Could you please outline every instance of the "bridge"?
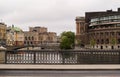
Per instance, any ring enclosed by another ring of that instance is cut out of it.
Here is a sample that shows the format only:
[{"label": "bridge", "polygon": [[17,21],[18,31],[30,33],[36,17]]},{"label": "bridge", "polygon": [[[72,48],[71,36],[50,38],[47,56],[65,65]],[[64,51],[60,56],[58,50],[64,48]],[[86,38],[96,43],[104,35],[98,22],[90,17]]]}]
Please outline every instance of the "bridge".
[{"label": "bridge", "polygon": [[27,50],[32,49],[38,49],[36,48],[43,49],[59,49],[60,48],[58,43],[56,44],[46,44],[34,45],[29,45],[17,46],[6,46],[4,47],[8,49],[6,50],[15,50],[22,49],[23,48]]},{"label": "bridge", "polygon": [[2,51],[0,52],[5,54],[2,55],[1,53],[1,56],[6,55],[4,56],[5,58],[5,62],[3,63],[10,64],[120,64],[120,51],[118,50],[13,50],[9,51],[11,50],[5,50],[7,51]]},{"label": "bridge", "polygon": [[120,76],[120,55],[120,51],[118,50],[78,50],[80,51],[73,50],[10,50],[4,50],[6,51],[1,50],[0,53],[0,77],[11,77],[15,76],[19,77],[22,76],[27,77],[25,76],[36,77],[34,76],[45,77],[115,77],[113,76],[118,77]]}]

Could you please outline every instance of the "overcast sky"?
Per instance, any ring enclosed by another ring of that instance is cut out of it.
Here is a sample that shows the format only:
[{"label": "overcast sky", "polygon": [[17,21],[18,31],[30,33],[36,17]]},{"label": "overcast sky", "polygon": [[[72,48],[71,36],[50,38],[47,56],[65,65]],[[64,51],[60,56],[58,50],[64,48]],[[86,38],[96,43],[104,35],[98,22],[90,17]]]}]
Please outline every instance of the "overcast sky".
[{"label": "overcast sky", "polygon": [[25,31],[29,29],[29,27],[40,26],[49,28],[48,29],[48,31],[57,32],[59,36],[59,34],[64,31],[71,31],[75,32],[76,27],[75,22],[75,17],[78,16],[84,16],[85,12],[96,11],[102,11],[111,10],[109,9],[117,10],[118,7],[120,7],[120,0],[0,0],[0,20],[5,23],[9,26],[11,26],[13,24],[18,27],[19,27]]}]

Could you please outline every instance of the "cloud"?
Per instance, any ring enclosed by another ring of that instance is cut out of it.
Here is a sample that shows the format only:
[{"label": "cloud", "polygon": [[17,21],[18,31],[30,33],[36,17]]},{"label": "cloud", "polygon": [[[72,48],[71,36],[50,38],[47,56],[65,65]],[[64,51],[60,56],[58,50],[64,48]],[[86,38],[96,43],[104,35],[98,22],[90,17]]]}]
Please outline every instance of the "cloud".
[{"label": "cloud", "polygon": [[0,10],[1,8],[0,16],[3,21],[7,24],[10,25],[14,24],[19,27],[23,29],[24,30],[28,30],[28,27],[31,26],[43,26],[48,27],[49,32],[50,31],[54,31],[58,33],[59,34],[63,31],[67,30],[71,30],[75,32],[75,17],[78,16],[84,16],[85,11],[86,12],[93,11],[104,11],[108,9],[114,9],[114,10],[118,8],[120,4],[120,1],[118,0],[0,0]]}]

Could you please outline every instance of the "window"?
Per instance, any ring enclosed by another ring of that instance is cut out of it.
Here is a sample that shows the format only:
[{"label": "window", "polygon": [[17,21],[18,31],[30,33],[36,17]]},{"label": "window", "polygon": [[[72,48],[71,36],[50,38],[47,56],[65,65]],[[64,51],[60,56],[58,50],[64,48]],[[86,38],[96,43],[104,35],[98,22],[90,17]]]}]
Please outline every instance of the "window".
[{"label": "window", "polygon": [[97,41],[97,44],[99,44],[99,38]]},{"label": "window", "polygon": [[102,44],[104,44],[104,40],[102,38],[101,43]]},{"label": "window", "polygon": [[29,41],[28,40],[27,45],[29,45]]},{"label": "window", "polygon": [[30,43],[33,44],[33,42]]},{"label": "window", "polygon": [[118,28],[119,26],[120,28],[120,24],[116,24]]},{"label": "window", "polygon": [[34,40],[34,37],[32,35],[32,40]]},{"label": "window", "polygon": [[118,32],[119,37],[120,36],[120,32]]},{"label": "window", "polygon": [[118,39],[118,44],[120,44],[120,39]]},{"label": "window", "polygon": [[96,33],[96,35],[99,35],[99,33]]},{"label": "window", "polygon": [[25,37],[25,40],[27,40],[27,37]]},{"label": "window", "polygon": [[109,39],[106,39],[105,43],[108,44],[109,44]]},{"label": "window", "polygon": [[100,33],[100,35],[103,35],[103,33]]},{"label": "window", "polygon": [[29,40],[31,40],[30,37],[29,38],[28,36]]},{"label": "window", "polygon": [[105,31],[105,35],[108,35],[110,33],[106,32]]},{"label": "window", "polygon": [[111,32],[111,35],[114,35],[114,32]]},{"label": "window", "polygon": [[24,44],[26,44],[26,41],[24,41]]}]

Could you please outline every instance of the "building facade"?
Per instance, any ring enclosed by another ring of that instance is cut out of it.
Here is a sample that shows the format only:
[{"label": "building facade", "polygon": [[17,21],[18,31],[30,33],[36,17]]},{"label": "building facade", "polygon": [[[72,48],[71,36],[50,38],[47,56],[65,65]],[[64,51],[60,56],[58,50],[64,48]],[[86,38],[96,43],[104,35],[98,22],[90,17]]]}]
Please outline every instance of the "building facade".
[{"label": "building facade", "polygon": [[6,43],[6,31],[7,25],[2,22],[0,22],[0,45],[5,45]]},{"label": "building facade", "polygon": [[86,44],[86,37],[85,39],[86,35],[86,31],[85,22],[85,17],[76,17],[76,44],[78,45],[80,42],[81,46],[85,46],[83,45]]},{"label": "building facade", "polygon": [[24,41],[25,39],[24,44],[25,45],[38,45],[39,41],[38,43],[38,33],[36,32],[27,31],[25,32],[24,33],[24,38],[25,36]]},{"label": "building facade", "polygon": [[47,28],[46,27],[42,27],[36,26],[38,27],[29,27],[29,31],[32,32],[45,33],[47,32]]},{"label": "building facade", "polygon": [[[84,30],[85,28],[84,35],[87,35],[85,36],[80,35],[82,34],[83,33],[78,31],[80,30],[77,29],[79,29],[83,26],[80,25],[80,26],[81,27],[76,29],[78,32],[78,33],[76,32],[76,37],[79,32],[79,35],[80,33],[79,37],[81,38],[79,38],[82,42],[86,42],[82,44],[84,44],[87,47],[99,49],[119,49],[120,47],[120,8],[118,8],[118,11],[106,10],[108,11],[98,12],[86,12],[85,15],[85,20],[84,29],[81,30]],[[77,19],[79,18],[76,18],[76,25],[79,25],[77,24],[78,20]],[[87,40],[84,40],[85,38]],[[84,39],[82,39],[83,37]]]},{"label": "building facade", "polygon": [[24,34],[22,30],[23,29],[21,29],[17,27],[12,26],[11,28],[11,26],[6,28],[8,29],[5,31],[7,31],[6,36],[7,37],[6,41],[6,45],[9,46],[23,46],[24,44]]},{"label": "building facade", "polygon": [[45,33],[39,33],[39,43],[43,43],[41,44],[47,43],[45,44],[52,43],[57,43],[57,34],[54,32],[47,32]]},{"label": "building facade", "polygon": [[57,34],[54,32],[47,32],[47,28],[45,27],[30,27],[28,32],[24,32],[25,38],[24,45],[38,45],[52,43],[57,43]]}]

